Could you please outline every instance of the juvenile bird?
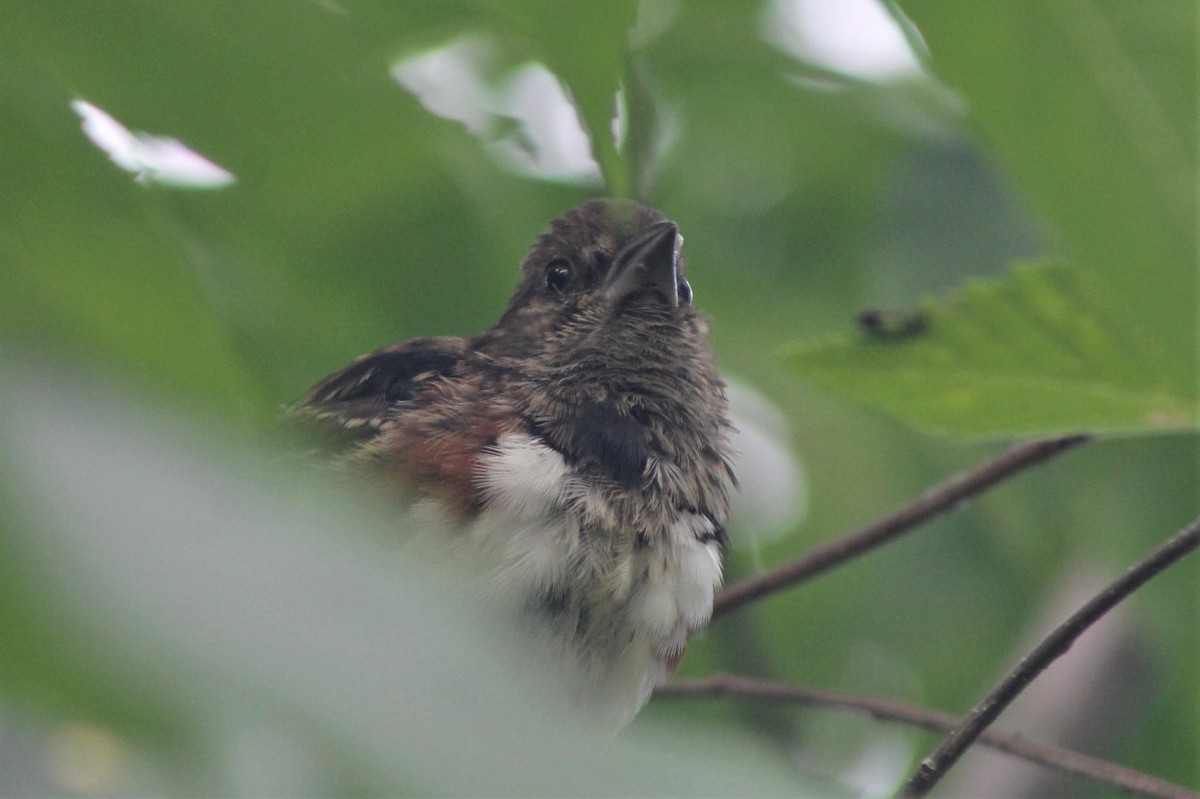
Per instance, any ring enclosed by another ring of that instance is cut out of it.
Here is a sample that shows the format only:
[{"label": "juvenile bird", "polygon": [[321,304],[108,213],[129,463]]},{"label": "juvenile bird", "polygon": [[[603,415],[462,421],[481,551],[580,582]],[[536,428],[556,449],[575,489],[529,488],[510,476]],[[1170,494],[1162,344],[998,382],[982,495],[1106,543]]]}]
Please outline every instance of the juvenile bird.
[{"label": "juvenile bird", "polygon": [[539,645],[535,649],[572,701],[617,726],[630,721],[682,656],[691,633],[708,622],[719,577],[733,475],[726,396],[707,339],[708,321],[693,309],[677,227],[652,208],[626,201],[591,200],[553,220],[523,260],[519,285],[499,323],[472,338],[422,338],[390,345],[360,358],[316,385],[288,411],[290,417],[335,433],[344,444],[340,464],[411,496],[440,519],[455,548],[472,552],[487,601],[511,614]]}]

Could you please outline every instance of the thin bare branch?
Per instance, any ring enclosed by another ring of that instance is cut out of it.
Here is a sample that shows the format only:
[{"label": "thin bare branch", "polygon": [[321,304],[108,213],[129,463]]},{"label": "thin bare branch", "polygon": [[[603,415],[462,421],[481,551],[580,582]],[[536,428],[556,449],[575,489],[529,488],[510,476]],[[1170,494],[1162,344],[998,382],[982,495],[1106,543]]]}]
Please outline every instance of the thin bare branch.
[{"label": "thin bare branch", "polygon": [[1092,598],[1047,636],[1006,676],[980,701],[932,754],[924,760],[898,796],[908,799],[925,796],[966,750],[1033,679],[1070,648],[1076,639],[1096,621],[1140,587],[1171,565],[1200,546],[1200,519],[1197,519],[1165,542]]},{"label": "thin bare branch", "polygon": [[[718,674],[702,679],[674,681],[658,688],[654,696],[668,698],[703,697],[732,697],[772,703],[792,703],[856,711],[884,721],[899,722],[937,732],[950,733],[959,725],[960,719],[950,714],[894,700],[808,688],[724,674]],[[979,743],[1011,755],[1150,799],[1200,799],[1200,794],[1144,773],[1100,759],[1024,738],[1017,734],[990,729],[982,732]]]},{"label": "thin bare branch", "polygon": [[970,470],[958,474],[926,491],[909,504],[850,533],[813,548],[804,556],[729,586],[718,594],[714,603],[713,618],[732,611],[748,603],[797,584],[878,546],[955,507],[1019,472],[1046,461],[1088,440],[1088,436],[1076,435],[1021,443]]}]

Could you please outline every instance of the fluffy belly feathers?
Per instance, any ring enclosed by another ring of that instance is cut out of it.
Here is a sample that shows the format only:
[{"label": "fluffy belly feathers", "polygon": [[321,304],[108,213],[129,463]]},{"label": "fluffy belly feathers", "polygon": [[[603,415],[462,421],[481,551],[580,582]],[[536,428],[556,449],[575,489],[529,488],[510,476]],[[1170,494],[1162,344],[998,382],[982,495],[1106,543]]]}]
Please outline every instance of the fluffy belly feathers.
[{"label": "fluffy belly feathers", "polygon": [[574,702],[587,705],[621,725],[632,718],[682,655],[691,632],[707,623],[721,572],[715,522],[702,515],[676,509],[659,515],[661,529],[637,530],[625,520],[619,503],[576,473],[561,454],[528,434],[505,434],[478,459],[475,480],[482,508],[462,533],[474,560],[485,573],[483,592],[514,614],[539,644],[564,661],[567,693]]}]

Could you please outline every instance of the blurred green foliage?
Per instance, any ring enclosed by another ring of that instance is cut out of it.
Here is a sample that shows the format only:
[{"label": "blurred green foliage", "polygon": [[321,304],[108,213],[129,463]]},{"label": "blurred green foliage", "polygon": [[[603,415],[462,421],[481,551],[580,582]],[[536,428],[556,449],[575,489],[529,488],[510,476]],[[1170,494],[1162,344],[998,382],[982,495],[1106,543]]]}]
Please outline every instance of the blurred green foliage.
[{"label": "blurred green foliage", "polygon": [[[36,733],[78,719],[117,731],[133,747],[134,779],[113,790],[286,793],[480,790],[481,782],[455,782],[458,763],[388,748],[406,745],[372,720],[370,695],[383,681],[350,679],[345,703],[313,696],[313,684],[380,653],[368,638],[349,642],[301,615],[305,595],[271,560],[294,518],[280,515],[274,480],[218,443],[268,435],[279,408],[352,357],[392,340],[426,334],[467,335],[489,325],[502,311],[518,262],[545,221],[588,195],[636,192],[680,223],[698,304],[712,316],[724,372],[763,391],[791,424],[791,446],[804,463],[811,509],[786,537],[763,542],[734,527],[730,578],[790,557],[885,510],[993,450],[919,432],[867,403],[924,427],[990,437],[1067,430],[1122,430],[995,492],[971,508],[807,586],[722,620],[688,650],[687,676],[719,669],[889,695],[963,711],[1016,656],[1045,600],[1071,571],[1116,572],[1196,513],[1195,6],[1182,0],[994,3],[903,1],[910,37],[925,68],[880,81],[843,73],[767,44],[765,2],[386,2],[379,0],[160,3],[153,0],[0,0],[0,341],[5,389],[0,487],[0,689],[6,710]],[[520,119],[493,119],[485,137],[430,112],[390,72],[398,61],[453,42],[484,42],[481,80],[499,95],[518,68],[541,61],[566,82],[609,186],[542,180],[506,166],[503,146],[530,146]],[[1184,562],[1128,605],[1143,663],[1129,684],[1149,684],[1094,753],[1191,785],[1198,784],[1196,565]],[[766,791],[788,784],[766,764],[773,746],[827,781],[848,783],[864,752],[900,751],[895,780],[931,742],[865,721],[721,704],[650,706],[631,734],[686,718],[739,725],[725,740],[745,743],[707,758],[714,776]],[[96,150],[68,103],[82,98],[131,128],[176,137],[238,176],[230,188],[200,192],[139,184]],[[284,638],[274,660],[193,626],[188,604],[250,580],[240,607],[235,600],[208,632],[237,617],[238,607],[307,634]],[[195,532],[227,523],[248,537],[227,553],[255,566],[230,572],[217,553],[187,557],[197,538],[157,534],[198,482],[208,502],[193,498]],[[676,777],[704,766],[671,749],[659,782],[631,766],[629,782],[604,783],[631,761],[596,761],[591,766],[603,786],[704,794],[702,785]],[[864,309],[926,305],[928,332],[898,341],[864,341],[852,320]],[[951,371],[905,382],[886,380],[952,331],[970,331]],[[990,397],[1000,381],[1012,400],[988,404],[987,414],[945,415],[946,377]],[[1034,270],[1013,278],[1010,262],[1048,256],[1096,303],[1072,304],[1047,288],[1054,274]],[[91,591],[123,610],[175,597],[180,614],[142,612],[119,623],[81,612]],[[286,669],[306,646],[336,648],[327,672],[300,669],[272,683],[263,663]],[[504,750],[496,791],[522,793],[520,750]],[[255,490],[225,516],[226,468]],[[608,135],[615,88],[623,87],[625,150]],[[234,756],[285,740],[262,763],[275,764],[294,781]],[[1168,417],[1142,412],[1146,392],[1170,397]],[[146,407],[165,408],[176,422],[137,427]],[[89,574],[84,545],[115,553]],[[349,557],[339,580],[373,580]],[[422,645],[420,616],[393,610]],[[146,573],[180,577],[144,593]],[[1047,326],[1038,309],[1053,301],[1062,312]],[[781,357],[802,342],[811,364]],[[1137,345],[1117,353],[1105,343],[1133,336]],[[144,615],[155,634],[128,635]]]}]

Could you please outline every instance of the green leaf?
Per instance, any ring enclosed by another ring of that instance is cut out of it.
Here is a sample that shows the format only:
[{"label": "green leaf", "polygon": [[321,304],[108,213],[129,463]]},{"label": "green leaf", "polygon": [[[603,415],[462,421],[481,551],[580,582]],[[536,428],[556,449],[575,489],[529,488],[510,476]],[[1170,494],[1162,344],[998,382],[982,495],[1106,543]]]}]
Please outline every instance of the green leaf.
[{"label": "green leaf", "polygon": [[818,385],[886,411],[926,429],[966,436],[999,436],[1079,432],[1143,432],[1196,426],[1196,400],[1185,377],[1174,371],[1162,343],[1122,324],[1113,311],[1114,301],[1094,275],[1076,266],[1041,263],[1021,265],[1005,280],[970,284],[960,298],[926,303],[920,318],[898,326],[882,326],[822,343],[797,346],[787,355],[791,366]]},{"label": "green leaf", "polygon": [[928,46],[935,71],[966,96],[971,118],[991,151],[1042,214],[1072,258],[1099,272],[1122,301],[1112,312],[1170,345],[1166,353],[1174,370],[1196,383],[1196,222],[1197,16],[1194,4],[1164,0],[1130,3],[1119,0],[1021,0],[999,3],[947,3],[940,0],[904,0],[901,4],[916,24]]}]

